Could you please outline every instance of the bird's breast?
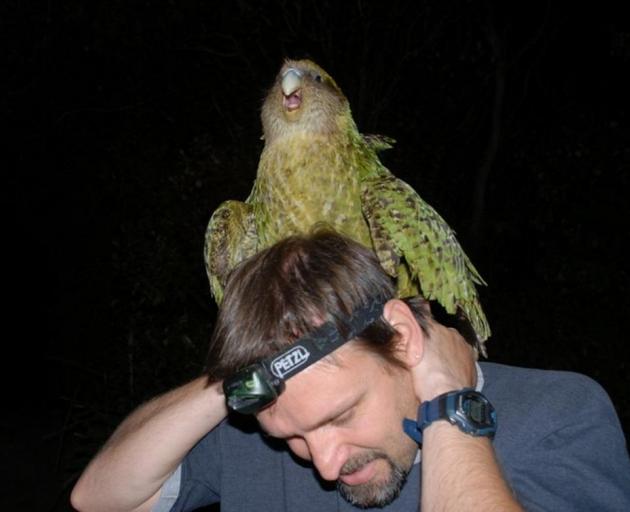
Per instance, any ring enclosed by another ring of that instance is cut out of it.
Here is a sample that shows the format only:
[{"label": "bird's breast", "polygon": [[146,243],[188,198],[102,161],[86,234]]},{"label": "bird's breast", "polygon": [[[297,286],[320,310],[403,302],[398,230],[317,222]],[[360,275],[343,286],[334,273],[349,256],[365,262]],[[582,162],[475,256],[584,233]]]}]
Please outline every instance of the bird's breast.
[{"label": "bird's breast", "polygon": [[360,185],[355,161],[338,148],[325,144],[319,144],[311,142],[308,147],[270,151],[264,152],[261,158],[257,180],[257,193],[256,202],[258,229],[263,245],[268,246],[289,235],[308,232],[316,223],[323,223],[369,246],[369,233],[361,209]]}]

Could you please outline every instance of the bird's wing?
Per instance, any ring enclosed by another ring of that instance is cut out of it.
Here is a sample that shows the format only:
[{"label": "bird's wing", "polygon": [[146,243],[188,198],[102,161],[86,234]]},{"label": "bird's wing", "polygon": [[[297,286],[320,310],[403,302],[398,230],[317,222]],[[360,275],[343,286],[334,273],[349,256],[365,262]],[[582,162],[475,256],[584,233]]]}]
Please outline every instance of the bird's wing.
[{"label": "bird's wing", "polygon": [[380,152],[392,148],[396,142],[393,138],[386,136],[378,134],[362,134],[363,141],[375,152]]},{"label": "bird's wing", "polygon": [[408,266],[413,280],[418,281],[424,297],[428,300],[437,300],[449,314],[455,314],[459,308],[467,316],[481,343],[490,336],[490,329],[481,307],[475,285],[485,283],[457,241],[454,232],[437,212],[419,197],[412,187],[390,174],[369,177],[362,184],[362,208],[369,225],[375,250],[385,270],[391,275],[400,259]]},{"label": "bird's wing", "polygon": [[223,296],[223,290],[230,272],[237,264],[256,253],[258,237],[256,231],[255,220],[252,206],[243,202],[231,200],[222,203],[212,215],[208,224],[205,235],[204,258],[212,294],[217,304],[221,303]]}]

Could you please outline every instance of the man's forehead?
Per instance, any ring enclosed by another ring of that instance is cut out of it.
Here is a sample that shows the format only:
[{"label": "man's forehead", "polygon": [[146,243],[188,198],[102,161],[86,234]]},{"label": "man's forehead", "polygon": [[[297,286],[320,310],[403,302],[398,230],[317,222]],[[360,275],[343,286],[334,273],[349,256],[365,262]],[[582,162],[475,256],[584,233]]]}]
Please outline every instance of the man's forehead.
[{"label": "man's forehead", "polygon": [[360,370],[359,357],[353,343],[348,343],[327,355],[323,358],[286,381],[286,392],[290,398],[293,394],[302,392],[306,390],[314,391],[336,386],[338,382],[348,380],[358,370]]},{"label": "man's forehead", "polygon": [[263,425],[269,421],[289,424],[297,426],[308,426],[308,423],[317,422],[317,418],[340,412],[345,408],[351,406],[360,390],[356,384],[364,380],[358,377],[362,373],[361,356],[360,351],[348,345],[344,345],[318,362],[291,378],[287,380],[285,390],[275,403],[258,414],[259,419]]}]

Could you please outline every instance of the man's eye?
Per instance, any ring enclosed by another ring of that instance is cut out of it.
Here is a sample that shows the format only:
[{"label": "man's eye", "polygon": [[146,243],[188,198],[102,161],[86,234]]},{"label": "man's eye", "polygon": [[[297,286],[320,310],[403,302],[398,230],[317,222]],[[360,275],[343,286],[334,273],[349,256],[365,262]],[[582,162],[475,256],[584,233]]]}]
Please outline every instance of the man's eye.
[{"label": "man's eye", "polygon": [[355,409],[353,408],[349,410],[338,416],[334,419],[332,423],[336,426],[342,426],[346,425],[351,421],[354,416]]}]

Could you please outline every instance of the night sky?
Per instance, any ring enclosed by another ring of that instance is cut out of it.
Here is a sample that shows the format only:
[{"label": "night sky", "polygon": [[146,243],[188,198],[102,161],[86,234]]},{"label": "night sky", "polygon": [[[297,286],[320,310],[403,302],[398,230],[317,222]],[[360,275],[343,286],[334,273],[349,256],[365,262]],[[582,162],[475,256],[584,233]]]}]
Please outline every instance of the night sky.
[{"label": "night sky", "polygon": [[396,146],[382,155],[384,163],[442,214],[487,282],[480,295],[494,333],[488,344],[489,360],[513,365],[578,371],[593,377],[606,388],[620,414],[627,437],[630,432],[626,319],[630,313],[628,255],[630,136],[627,99],[630,88],[630,23],[618,11],[602,6],[568,9],[555,3],[472,1],[369,2],[297,1],[113,1],[5,2],[0,11],[4,51],[0,97],[8,160],[3,166],[9,185],[7,292],[9,335],[5,335],[8,418],[2,421],[3,479],[13,491],[0,499],[1,510],[69,511],[68,492],[86,463],[125,415],[141,402],[199,373],[216,313],[208,287],[202,255],[204,229],[213,210],[225,199],[245,199],[251,189],[262,144],[259,115],[262,99],[285,58],[311,57],[332,75],[348,97],[360,131],[394,137]]}]

